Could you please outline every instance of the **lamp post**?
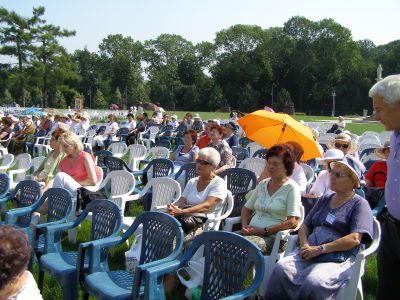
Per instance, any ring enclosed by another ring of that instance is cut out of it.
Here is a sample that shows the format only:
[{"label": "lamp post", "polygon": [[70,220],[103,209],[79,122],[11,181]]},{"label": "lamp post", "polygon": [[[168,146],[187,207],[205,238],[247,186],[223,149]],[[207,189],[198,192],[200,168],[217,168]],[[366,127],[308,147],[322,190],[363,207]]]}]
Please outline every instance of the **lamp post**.
[{"label": "lamp post", "polygon": [[332,97],[332,117],[336,116],[335,115],[335,100],[336,94],[335,89],[334,87],[332,94],[331,93]]}]

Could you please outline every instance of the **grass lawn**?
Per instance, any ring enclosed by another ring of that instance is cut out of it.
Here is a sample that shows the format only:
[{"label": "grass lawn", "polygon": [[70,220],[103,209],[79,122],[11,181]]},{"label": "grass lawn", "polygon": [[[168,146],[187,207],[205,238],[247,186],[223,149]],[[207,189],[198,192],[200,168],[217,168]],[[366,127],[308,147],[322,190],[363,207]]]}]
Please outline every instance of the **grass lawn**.
[{"label": "grass lawn", "polygon": [[[364,295],[365,299],[375,299],[375,292],[377,284],[377,276],[376,255],[372,255],[367,259],[363,281]],[[50,276],[46,275],[45,280],[45,284],[43,294],[44,299],[62,299],[62,295],[61,290],[56,281],[51,278]],[[379,132],[384,130],[383,126],[379,124],[370,124],[348,123],[345,128],[352,132],[359,135],[366,131],[375,131]],[[110,255],[110,262],[113,268],[124,268],[124,253],[127,249],[126,245],[123,245]],[[203,120],[213,119],[217,118],[218,119],[225,120],[229,118],[229,113],[211,112],[198,112]],[[323,120],[336,120],[336,118],[321,116],[311,116],[295,115],[294,118],[298,120],[302,120],[307,122]],[[89,224],[87,221],[80,229],[78,233],[78,243],[88,240],[89,228]],[[137,215],[141,213],[142,209],[139,205],[135,204],[130,207],[130,215]],[[180,111],[171,112],[170,110],[169,115],[177,114],[180,119],[184,116],[186,112]],[[172,299],[182,299],[182,294],[179,290],[177,294],[172,297]],[[76,249],[78,245],[71,245],[65,242],[65,246],[69,249]],[[35,277],[37,277],[37,266],[35,266],[34,273]]]}]

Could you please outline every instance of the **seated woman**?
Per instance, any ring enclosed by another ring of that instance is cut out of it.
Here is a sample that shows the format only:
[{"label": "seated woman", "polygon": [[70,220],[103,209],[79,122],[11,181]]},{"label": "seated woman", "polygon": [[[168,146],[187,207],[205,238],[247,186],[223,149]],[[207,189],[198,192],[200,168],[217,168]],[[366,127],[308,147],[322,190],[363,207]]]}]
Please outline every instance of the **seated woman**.
[{"label": "seated woman", "polygon": [[4,299],[8,300],[15,299],[21,299],[42,300],[42,297],[33,276],[27,269],[31,254],[31,250],[29,244],[26,234],[9,225],[0,225],[0,299]]},{"label": "seated woman", "polygon": [[215,171],[216,174],[220,174],[225,170],[229,168],[234,167],[234,157],[232,153],[232,149],[230,148],[228,144],[223,138],[225,131],[223,127],[219,125],[215,124],[210,127],[210,136],[211,140],[208,146],[214,148],[219,152],[221,159],[217,169]]},{"label": "seated woman", "polygon": [[51,135],[50,146],[53,150],[49,152],[38,168],[33,174],[33,179],[39,182],[43,182],[45,185],[45,189],[47,189],[47,184],[52,185],[52,179],[54,178],[55,174],[58,170],[59,165],[62,159],[64,158],[65,154],[62,150],[62,147],[58,140],[62,134],[64,134],[68,131],[64,128],[59,127]]},{"label": "seated woman", "polygon": [[[205,221],[208,213],[212,213],[221,207],[223,201],[227,196],[227,186],[225,181],[214,173],[220,161],[220,155],[214,148],[207,147],[200,150],[198,154],[198,159],[196,159],[196,170],[199,177],[193,178],[189,180],[179,200],[173,204],[167,204],[167,212],[178,219],[182,223],[184,232],[188,235],[185,239],[188,240],[195,234],[199,234],[201,232],[200,228]],[[195,228],[189,228],[188,224],[185,222],[185,218],[190,218],[194,214],[198,217],[194,220],[196,224]]]},{"label": "seated woman", "polygon": [[299,237],[300,247],[290,254],[277,262],[267,285],[266,299],[335,299],[341,288],[349,279],[354,261],[362,243],[367,243],[372,240],[373,232],[373,219],[371,210],[367,201],[353,192],[355,187],[359,187],[360,183],[357,173],[345,160],[330,163],[331,173],[330,171],[331,188],[336,194],[323,197],[319,200],[306,218],[299,230]]},{"label": "seated woman", "polygon": [[362,162],[358,158],[358,147],[356,143],[352,139],[350,135],[346,133],[339,133],[327,146],[331,149],[337,149],[341,150],[344,154],[344,158],[357,173],[360,178],[365,171],[365,167]]},{"label": "seated woman", "polygon": [[323,170],[319,172],[317,177],[310,190],[308,194],[303,195],[304,197],[311,198],[318,198],[326,195],[328,196],[334,193],[330,188],[329,164],[334,161],[342,160],[344,155],[343,156],[343,152],[337,149],[329,149],[324,153],[324,157],[321,159],[319,159],[319,164],[323,164]]},{"label": "seated woman", "polygon": [[60,164],[59,171],[54,178],[53,187],[65,188],[70,191],[76,199],[76,189],[82,186],[91,186],[96,184],[98,180],[96,174],[94,160],[92,155],[84,151],[82,143],[76,134],[68,132],[61,135],[58,140],[62,147],[62,148],[66,155]]},{"label": "seated woman", "polygon": [[224,125],[225,127],[225,134],[224,138],[227,142],[229,146],[230,147],[232,148],[234,146],[239,146],[239,140],[236,134],[237,126],[234,122],[230,122]]},{"label": "seated woman", "polygon": [[171,154],[170,158],[174,163],[175,168],[175,172],[178,172],[180,168],[184,165],[188,163],[193,162],[197,159],[197,153],[199,152],[199,148],[195,145],[197,140],[197,134],[194,130],[190,129],[191,130],[186,131],[183,140],[185,144],[177,146],[176,151]]},{"label": "seated woman", "polygon": [[[258,245],[265,255],[270,255],[275,239],[275,234],[279,231],[296,228],[300,214],[301,199],[299,187],[290,177],[294,168],[295,159],[291,151],[286,145],[280,144],[272,147],[267,151],[266,165],[271,177],[260,182],[242,209],[241,216],[241,221],[242,227],[241,234],[254,242]],[[280,247],[280,252],[283,252],[286,241],[282,241]]]},{"label": "seated woman", "polygon": [[95,149],[104,149],[105,146],[104,143],[107,139],[112,139],[119,127],[117,122],[116,116],[112,114],[109,114],[108,117],[109,123],[105,130],[102,134],[97,135],[92,141],[92,148],[96,151]]},{"label": "seated woman", "polygon": [[378,188],[384,188],[386,183],[387,177],[387,160],[389,156],[390,152],[390,141],[387,141],[382,148],[377,148],[374,152],[377,157],[384,160],[380,161],[375,161],[369,169],[365,177],[367,187]]},{"label": "seated woman", "polygon": [[25,150],[25,146],[27,139],[28,138],[33,139],[33,135],[35,134],[35,128],[33,124],[32,119],[28,118],[26,118],[22,120],[23,125],[24,125],[22,130],[21,133],[11,139],[11,142],[9,146],[9,152],[14,153],[12,154],[17,155],[21,153]]}]

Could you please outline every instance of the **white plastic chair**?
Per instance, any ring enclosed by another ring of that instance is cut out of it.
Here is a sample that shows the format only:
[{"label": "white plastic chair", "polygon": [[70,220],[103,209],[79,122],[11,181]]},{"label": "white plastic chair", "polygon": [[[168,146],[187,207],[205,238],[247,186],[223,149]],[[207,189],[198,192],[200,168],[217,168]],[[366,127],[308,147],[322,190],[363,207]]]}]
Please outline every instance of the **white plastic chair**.
[{"label": "white plastic chair", "polygon": [[[381,233],[381,229],[380,224],[374,217],[373,224],[373,239],[370,245],[366,249],[362,250],[358,253],[356,257],[355,262],[352,268],[352,273],[349,280],[342,288],[338,295],[337,299],[347,300],[348,299],[363,299],[362,277],[364,273],[364,269],[366,257],[374,252],[378,249],[380,241]],[[294,251],[297,245],[298,241],[298,235],[291,235],[288,241],[284,256]]]},{"label": "white plastic chair", "polygon": [[6,153],[8,154],[4,154],[1,158],[2,159],[0,167],[0,173],[5,173],[10,167],[14,160],[14,155],[12,154]]},{"label": "white plastic chair", "polygon": [[115,203],[120,207],[122,215],[123,215],[125,208],[126,201],[129,201],[129,196],[133,193],[135,186],[135,180],[133,175],[129,172],[125,170],[115,170],[117,171],[112,171],[108,173],[105,179],[99,184],[98,190],[106,189],[108,194],[108,200],[109,200]]},{"label": "white plastic chair", "polygon": [[[145,143],[147,149],[150,149],[151,147],[151,142],[155,143],[155,139],[160,130],[159,127],[155,126],[151,126],[144,132],[139,133],[138,139],[138,143],[139,142],[143,144]],[[146,134],[150,134],[148,138],[144,138],[145,133]]]},{"label": "white plastic chair", "polygon": [[138,144],[133,144],[129,146],[128,146],[124,153],[123,152],[122,157],[127,153],[129,153],[129,158],[128,165],[131,170],[135,171],[139,170],[139,162],[145,158],[147,154],[147,149],[144,145]]},{"label": "white plastic chair", "polygon": [[35,143],[33,147],[33,153],[34,155],[36,150],[38,155],[38,156],[42,156],[44,150],[47,155],[49,153],[51,149],[50,144],[51,137],[49,135],[45,135],[47,136],[37,138]]},{"label": "white plastic chair", "polygon": [[164,158],[168,159],[169,157],[169,149],[165,147],[160,146],[156,146],[149,149],[148,149],[146,157],[147,158],[151,157],[151,159],[160,158]]},{"label": "white plastic chair", "polygon": [[307,192],[308,190],[313,182],[314,182],[315,177],[315,173],[313,169],[308,165],[304,163],[300,163],[300,164],[303,169],[306,176],[307,182]]},{"label": "white plastic chair", "polygon": [[[26,174],[25,174],[29,169],[31,165],[31,158],[30,154],[26,153],[22,153],[22,154],[17,155],[15,159],[11,165],[10,164],[10,168],[12,168],[16,167],[16,169],[10,170],[9,169],[8,173],[10,180],[10,189],[14,189],[19,182],[25,180]],[[16,176],[15,178],[13,177]]]},{"label": "white plastic chair", "polygon": [[257,178],[261,175],[264,169],[265,165],[265,160],[261,158],[255,158],[251,157],[245,159],[240,163],[239,168],[242,168],[247,169],[254,172]]},{"label": "white plastic chair", "polygon": [[31,161],[30,172],[32,173],[36,171],[39,167],[45,158],[44,156],[40,156],[33,158]]},{"label": "white plastic chair", "polygon": [[122,157],[125,152],[127,148],[127,146],[125,143],[117,142],[115,143],[113,143],[108,146],[107,150],[112,152],[113,156],[115,157],[122,158]]},{"label": "white plastic chair", "polygon": [[253,142],[249,143],[246,147],[247,151],[248,149],[249,157],[252,158],[254,153],[258,150],[260,149],[264,149],[264,147],[259,144],[255,142]]},{"label": "white plastic chair", "polygon": [[[163,210],[166,208],[166,204],[174,202],[180,198],[181,194],[181,188],[178,182],[172,178],[164,177],[150,179],[140,193],[127,197],[127,200],[137,200],[142,197],[147,193],[150,188],[152,189],[152,195],[151,206],[150,211],[159,210]],[[135,217],[123,217],[123,229],[127,229],[131,226],[135,219]]]}]

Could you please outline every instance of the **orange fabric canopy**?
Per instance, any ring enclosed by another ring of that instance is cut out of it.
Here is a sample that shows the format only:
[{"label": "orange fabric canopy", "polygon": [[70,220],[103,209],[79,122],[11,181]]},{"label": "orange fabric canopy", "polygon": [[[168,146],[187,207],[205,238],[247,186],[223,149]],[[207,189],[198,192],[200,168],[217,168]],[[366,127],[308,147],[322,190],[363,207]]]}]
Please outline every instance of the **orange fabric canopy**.
[{"label": "orange fabric canopy", "polygon": [[276,144],[292,141],[299,143],[303,147],[304,153],[301,159],[305,161],[321,156],[317,143],[310,128],[302,124],[286,114],[269,112],[264,110],[258,110],[243,117],[238,120],[239,125],[242,127],[248,138],[262,145],[267,148],[269,148]]}]

